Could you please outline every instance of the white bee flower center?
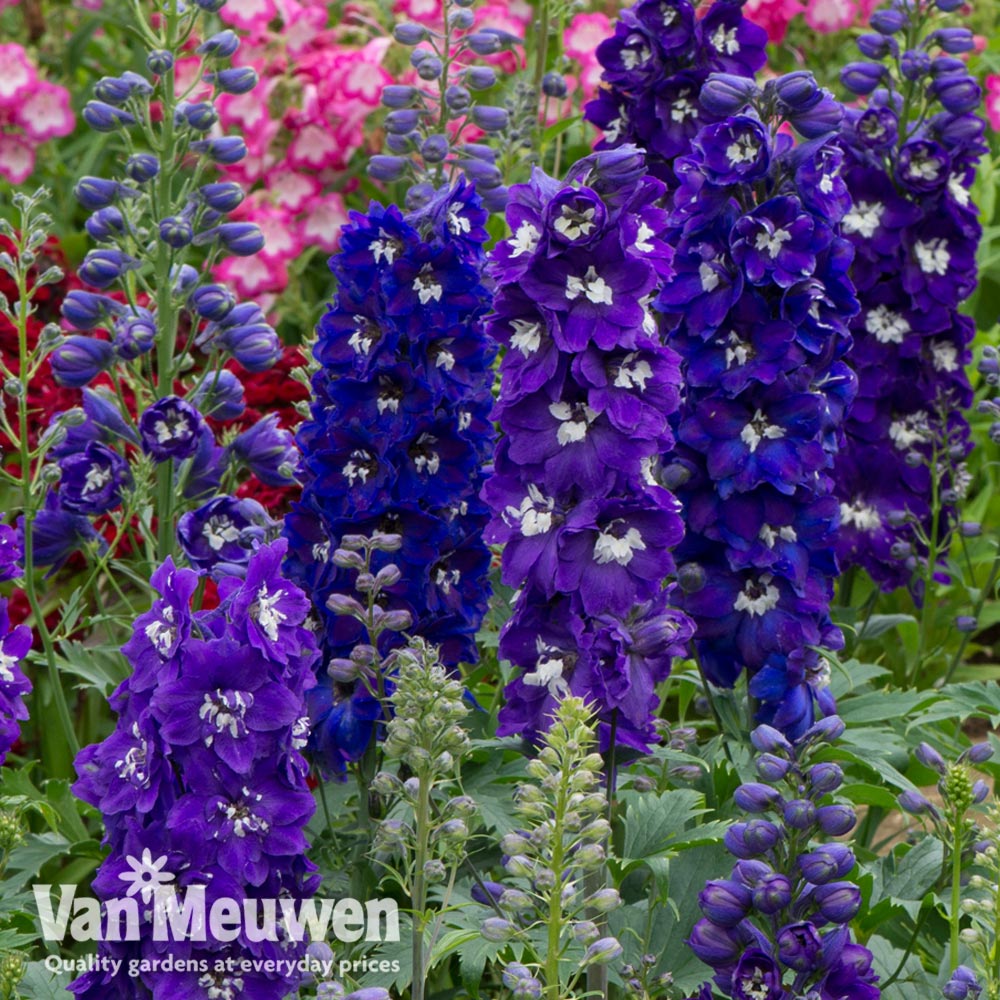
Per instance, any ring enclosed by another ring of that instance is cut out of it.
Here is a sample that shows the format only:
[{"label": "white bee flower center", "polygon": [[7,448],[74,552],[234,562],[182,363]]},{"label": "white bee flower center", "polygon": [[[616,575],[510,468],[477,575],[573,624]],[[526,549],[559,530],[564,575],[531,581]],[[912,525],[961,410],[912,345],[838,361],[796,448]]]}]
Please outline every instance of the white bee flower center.
[{"label": "white bee flower center", "polygon": [[227,544],[238,541],[241,533],[232,520],[227,515],[212,515],[202,529],[202,533],[214,552],[219,552]]},{"label": "white bee flower center", "polygon": [[509,242],[512,248],[511,257],[518,257],[525,254],[534,253],[537,248],[541,235],[540,231],[531,223],[523,222]]},{"label": "white bee flower center", "polygon": [[653,369],[646,360],[636,360],[637,354],[633,352],[625,356],[621,363],[613,383],[616,388],[630,389],[638,387],[641,393],[645,391],[647,381],[653,377]]},{"label": "white bee flower center", "polygon": [[947,248],[947,240],[940,238],[933,238],[927,241],[916,241],[914,251],[921,269],[924,273],[931,274],[943,275],[947,272],[951,259],[951,255]]},{"label": "white bee flower center", "polygon": [[870,239],[881,224],[881,219],[884,212],[884,205],[880,202],[870,202],[862,200],[857,202],[845,216],[842,221],[843,231],[848,234],[859,234],[866,239]]},{"label": "white bee flower center", "polygon": [[740,436],[742,441],[748,446],[750,453],[754,453],[763,439],[774,440],[783,438],[786,433],[785,429],[777,425],[770,424],[760,409],[757,409],[752,419],[742,430]]},{"label": "white bee flower center", "polygon": [[557,402],[549,405],[548,409],[551,415],[560,422],[557,432],[557,441],[562,446],[583,441],[586,437],[589,426],[597,416],[597,412],[586,406],[575,407],[565,402]]},{"label": "white bee flower center", "polygon": [[867,313],[865,324],[867,331],[873,334],[880,343],[902,343],[905,336],[911,332],[911,327],[908,321],[902,315],[891,310],[886,305],[878,305]]},{"label": "white bee flower center", "polygon": [[594,207],[587,208],[582,211],[573,210],[570,206],[563,205],[559,216],[554,223],[554,229],[568,240],[574,241],[587,236],[596,228],[596,224],[593,220],[596,212]]},{"label": "white bee flower center", "polygon": [[631,561],[635,552],[645,550],[646,546],[639,531],[635,527],[630,527],[621,538],[611,530],[606,530],[599,533],[595,543],[594,550],[595,562],[601,566],[613,562],[623,566],[628,565]]},{"label": "white bee flower center", "polygon": [[112,478],[112,471],[108,468],[103,467],[95,464],[88,468],[82,493],[85,494],[101,490]]},{"label": "white bee flower center", "polygon": [[250,607],[250,614],[257,622],[264,631],[268,639],[273,642],[278,640],[278,630],[281,624],[285,622],[288,616],[277,608],[277,604],[284,594],[284,590],[280,589],[269,595],[266,583],[258,590],[255,603]]},{"label": "white bee flower center", "polygon": [[540,348],[542,332],[540,323],[521,319],[514,319],[511,324],[514,330],[511,340],[511,346],[517,349],[526,357],[534,353]]},{"label": "white bee flower center", "polygon": [[852,526],[863,532],[869,532],[879,529],[882,524],[881,518],[876,508],[863,502],[860,498],[852,504],[841,503],[840,510],[841,524],[848,527]]},{"label": "white bee flower center", "polygon": [[594,266],[590,266],[582,279],[572,275],[567,276],[567,298],[572,301],[583,295],[592,303],[596,304],[613,305],[613,289],[598,275]]},{"label": "white bee flower center", "polygon": [[752,617],[761,616],[774,609],[779,604],[780,594],[778,589],[772,582],[773,578],[771,574],[763,574],[756,580],[749,580],[735,600],[733,607],[736,611],[746,612]]},{"label": "white bee flower center", "polygon": [[711,44],[718,52],[729,55],[734,55],[740,51],[740,44],[736,38],[737,28],[726,29],[724,25],[720,25],[711,37]]},{"label": "white bee flower center", "polygon": [[522,501],[519,507],[508,505],[504,513],[504,520],[509,524],[515,523],[519,526],[522,536],[529,537],[545,534],[551,530],[553,521],[554,499],[543,494],[536,484],[528,484],[528,494]]},{"label": "white bee flower center", "polygon": [[923,411],[918,411],[892,423],[889,430],[890,438],[898,449],[907,450],[917,444],[927,441],[930,435],[927,412]]},{"label": "white bee flower center", "polygon": [[784,243],[791,239],[791,233],[782,227],[772,231],[765,228],[756,235],[755,246],[758,251],[766,251],[772,259],[776,258]]}]

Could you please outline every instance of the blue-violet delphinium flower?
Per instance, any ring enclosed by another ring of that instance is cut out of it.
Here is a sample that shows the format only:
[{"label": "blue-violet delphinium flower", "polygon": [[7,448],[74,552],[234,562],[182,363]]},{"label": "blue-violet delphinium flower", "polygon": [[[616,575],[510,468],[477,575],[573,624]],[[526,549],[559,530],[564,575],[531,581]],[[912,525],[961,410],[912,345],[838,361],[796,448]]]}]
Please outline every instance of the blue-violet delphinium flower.
[{"label": "blue-violet delphinium flower", "polygon": [[[921,0],[894,8],[901,16],[883,21],[887,33],[861,36],[859,46],[877,61],[851,64],[842,73],[846,87],[871,93],[865,106],[847,111],[842,131],[846,182],[854,204],[839,225],[856,250],[854,277],[862,307],[850,326],[855,341],[849,359],[859,378],[858,396],[845,427],[848,445],[838,456],[835,473],[843,518],[836,549],[843,566],[860,565],[886,590],[910,583],[926,550],[918,536],[942,535],[947,514],[935,520],[935,503],[951,508],[969,486],[964,460],[970,448],[968,424],[962,411],[972,403],[972,391],[965,371],[976,324],[958,308],[974,289],[976,250],[982,231],[969,193],[978,160],[987,151],[982,120],[975,114],[982,93],[963,62],[946,53],[973,47],[971,31],[947,35],[947,51],[941,49],[940,23],[931,4]],[[893,65],[899,57],[905,76],[900,79]]]},{"label": "blue-violet delphinium flower", "polygon": [[670,342],[682,356],[686,387],[677,433],[679,445],[665,471],[685,509],[687,535],[677,554],[681,584],[687,595],[681,605],[696,622],[696,649],[710,681],[729,688],[746,671],[759,719],[795,735],[832,709],[818,647],[840,648],[844,640],[827,613],[836,569],[832,546],[838,511],[829,473],[841,434],[839,430],[856,386],[851,371],[840,359],[851,344],[846,324],[858,307],[848,275],[853,249],[831,228],[851,206],[840,171],[842,153],[822,138],[800,144],[776,127],[793,117],[800,132],[826,131],[840,109],[808,74],[794,74],[792,87],[786,77],[728,95],[716,77],[706,83],[715,105],[731,114],[696,134],[690,154],[674,162],[678,179],[667,242],[675,248],[675,277],[666,284],[657,302],[672,328]]},{"label": "blue-violet delphinium flower", "polygon": [[[32,630],[26,625],[11,626],[7,600],[0,597],[0,766],[2,766],[8,753],[20,736],[20,723],[28,719],[28,712],[23,699],[32,691],[32,685],[23,672],[20,664],[28,654],[32,644]],[[22,553],[18,532],[10,526],[0,523],[0,583],[20,576]]]},{"label": "blue-violet delphinium flower", "polygon": [[[137,621],[123,651],[134,672],[110,698],[119,721],[106,741],[85,748],[78,757],[75,793],[103,813],[109,854],[99,868],[92,887],[100,900],[120,899],[141,890],[143,904],[154,904],[155,882],[135,882],[142,860],[158,869],[158,879],[183,895],[204,886],[207,911],[215,900],[302,900],[314,894],[319,880],[306,856],[305,826],[315,809],[302,753],[308,733],[305,694],[315,683],[313,664],[319,654],[313,632],[303,624],[310,607],[307,597],[280,574],[286,543],[282,540],[260,548],[249,561],[244,578],[221,579],[218,608],[210,611],[191,611],[200,573],[165,562],[150,580],[159,597]],[[233,942],[154,939],[153,906],[140,907],[139,940],[101,942],[99,955],[126,961],[117,975],[108,962],[77,979],[69,989],[85,1000],[133,1000],[169,997],[281,1000],[298,986],[297,974],[240,970],[242,959],[260,959],[274,969],[289,970],[288,960],[302,957],[307,942],[296,942],[280,918],[261,942],[250,920]],[[148,961],[138,979],[128,975],[128,961]],[[187,961],[176,969],[158,960],[169,954]],[[232,958],[236,971],[219,971]]]},{"label": "blue-violet delphinium flower", "polygon": [[701,127],[719,120],[721,116],[699,103],[699,94],[710,73],[722,73],[741,78],[752,77],[766,62],[767,32],[744,17],[738,0],[717,0],[700,20],[690,0],[641,0],[619,14],[613,35],[596,48],[604,85],[597,98],[586,106],[585,117],[605,132],[599,148],[614,148],[631,142],[646,151],[649,171],[674,187],[673,160],[690,151],[690,143]]},{"label": "blue-violet delphinium flower", "polygon": [[489,331],[508,348],[501,365],[500,397],[494,414],[503,432],[493,475],[483,492],[494,512],[487,539],[503,543],[503,582],[518,589],[512,617],[501,633],[500,654],[522,670],[507,688],[498,732],[535,738],[548,727],[558,699],[568,694],[583,698],[599,718],[602,744],[607,747],[613,726],[620,741],[645,750],[654,736],[651,717],[658,703],[654,687],[668,675],[672,656],[682,653],[691,631],[687,618],[670,606],[672,590],[662,585],[674,567],[670,553],[684,532],[676,499],[657,479],[658,457],[674,443],[669,421],[680,400],[678,356],[665,345],[649,300],[671,270],[672,251],[662,238],[668,216],[658,205],[665,185],[646,174],[642,154],[631,146],[594,154],[572,167],[565,183],[536,170],[530,182],[510,188],[506,219],[513,235],[495,249],[489,270],[497,289]]},{"label": "blue-violet delphinium flower", "polygon": [[[364,636],[358,620],[327,608],[330,595],[354,593],[354,572],[336,566],[331,558],[345,535],[399,535],[401,550],[376,553],[373,573],[391,561],[403,571],[400,580],[380,592],[385,609],[409,613],[413,632],[440,647],[441,662],[448,667],[476,660],[475,634],[486,611],[490,554],[481,536],[488,514],[478,496],[485,464],[491,460],[494,435],[489,418],[494,347],[483,331],[489,296],[481,281],[487,216],[471,185],[461,182],[441,190],[419,210],[407,214],[373,203],[367,213],[353,213],[330,266],[338,280],[338,295],[319,324],[315,356],[321,367],[313,378],[312,416],[298,429],[304,495],[286,520],[290,572],[312,596],[322,618],[324,661],[347,658]],[[335,771],[361,757],[384,710],[364,681],[335,682],[320,668],[320,685],[311,697],[312,746],[324,768]],[[382,653],[401,639],[398,632],[385,632]]]},{"label": "blue-violet delphinium flower", "polygon": [[832,799],[844,776],[838,765],[828,762],[810,763],[811,754],[842,733],[844,724],[833,715],[815,725],[793,744],[771,726],[761,726],[750,735],[759,753],[757,764],[760,781],[742,784],[733,795],[738,808],[751,815],[747,821],[733,824],[725,835],[725,846],[738,859],[728,879],[710,880],[698,897],[704,917],[693,927],[688,943],[697,956],[714,970],[714,981],[725,996],[738,1000],[793,1000],[804,996],[835,1000],[877,1000],[880,996],[869,950],[851,940],[849,923],[861,907],[861,890],[847,878],[856,862],[849,846],[829,839],[849,832],[857,822],[853,809]]}]

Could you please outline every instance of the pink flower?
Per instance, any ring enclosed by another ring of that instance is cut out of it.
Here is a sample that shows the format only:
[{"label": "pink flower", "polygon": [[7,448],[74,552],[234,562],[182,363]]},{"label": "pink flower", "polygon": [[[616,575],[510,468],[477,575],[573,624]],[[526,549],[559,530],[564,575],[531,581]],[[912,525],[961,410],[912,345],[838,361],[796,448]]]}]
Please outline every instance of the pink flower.
[{"label": "pink flower", "polygon": [[586,65],[596,61],[595,50],[600,43],[613,34],[612,26],[608,17],[602,13],[581,13],[573,17],[564,35],[564,50],[567,55]]},{"label": "pink flower", "polygon": [[70,107],[70,94],[65,88],[45,81],[39,81],[32,90],[18,105],[14,114],[15,121],[20,124],[27,136],[37,142],[68,135],[72,132],[75,126],[75,119]]},{"label": "pink flower", "polygon": [[12,104],[22,98],[37,81],[37,71],[23,47],[17,44],[0,44],[0,106]]},{"label": "pink flower", "polygon": [[228,257],[214,268],[214,274],[217,279],[233,287],[239,295],[245,298],[259,300],[264,292],[282,292],[288,284],[288,272],[284,262],[266,262],[260,254],[250,257]]},{"label": "pink flower", "polygon": [[397,16],[401,15],[413,21],[437,26],[442,21],[442,0],[397,0],[392,10]]},{"label": "pink flower", "polygon": [[805,20],[810,27],[822,33],[829,33],[843,30],[849,27],[857,21],[859,14],[858,4],[853,0],[809,0],[805,13]]},{"label": "pink flower", "polygon": [[35,155],[33,146],[20,135],[0,131],[0,175],[15,185],[24,183],[30,175],[34,167]]},{"label": "pink flower", "polygon": [[341,196],[336,192],[314,199],[298,221],[300,242],[306,246],[318,246],[327,253],[335,252],[339,244],[341,228],[348,220],[347,211]]},{"label": "pink flower", "polygon": [[278,10],[274,0],[229,0],[220,12],[220,16],[224,22],[249,32],[262,31],[266,28],[267,24],[277,16]]},{"label": "pink flower", "polygon": [[748,0],[745,7],[745,15],[767,31],[769,40],[773,43],[780,43],[785,37],[789,23],[793,18],[804,10],[798,0]]},{"label": "pink flower", "polygon": [[321,184],[316,177],[286,169],[280,169],[272,172],[267,178],[267,191],[276,204],[290,212],[297,213],[303,210],[307,203],[315,199],[321,189]]},{"label": "pink flower", "polygon": [[70,108],[69,94],[64,88],[39,78],[36,68],[23,48],[17,44],[0,45],[0,176],[14,184],[21,184],[30,176],[35,164],[35,148],[40,142],[73,132],[75,120]]},{"label": "pink flower", "polygon": [[988,122],[993,130],[1000,132],[1000,74],[990,74],[985,79],[986,92],[985,97],[985,109]]}]

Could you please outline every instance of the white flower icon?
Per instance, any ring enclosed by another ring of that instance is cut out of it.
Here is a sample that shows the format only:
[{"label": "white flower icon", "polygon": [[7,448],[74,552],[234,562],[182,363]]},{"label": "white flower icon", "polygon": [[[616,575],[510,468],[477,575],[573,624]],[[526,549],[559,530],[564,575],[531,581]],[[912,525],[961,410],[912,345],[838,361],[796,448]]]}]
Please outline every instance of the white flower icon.
[{"label": "white flower icon", "polygon": [[143,852],[141,860],[131,856],[126,856],[126,862],[132,871],[119,873],[120,880],[131,884],[127,892],[128,897],[141,893],[143,902],[148,903],[152,894],[159,891],[174,879],[175,875],[171,872],[163,870],[169,858],[165,854],[154,860],[150,851],[147,847]]}]

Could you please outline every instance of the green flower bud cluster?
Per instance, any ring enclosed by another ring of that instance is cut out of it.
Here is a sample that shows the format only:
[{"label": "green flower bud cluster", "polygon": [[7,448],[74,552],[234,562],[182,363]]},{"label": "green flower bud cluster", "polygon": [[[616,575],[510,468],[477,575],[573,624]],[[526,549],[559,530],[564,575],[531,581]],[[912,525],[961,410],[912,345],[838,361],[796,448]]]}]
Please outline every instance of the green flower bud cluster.
[{"label": "green flower bud cluster", "polygon": [[622,956],[622,945],[590,918],[613,911],[623,903],[617,891],[610,887],[588,892],[584,889],[586,876],[605,865],[611,828],[607,819],[608,803],[600,778],[605,763],[597,751],[592,716],[581,698],[562,699],[538,756],[526,766],[531,780],[516,786],[513,809],[521,828],[501,839],[508,882],[487,884],[496,915],[486,918],[480,931],[488,941],[516,940],[535,952],[533,962],[524,957],[509,967],[504,980],[515,996],[532,990],[536,981],[545,998],[568,1000],[588,966],[607,964]]},{"label": "green flower bud cluster", "polygon": [[[375,774],[370,789],[390,804],[389,817],[378,826],[375,839],[375,858],[383,863],[390,876],[410,898],[412,905],[413,1000],[422,1000],[428,958],[441,925],[441,913],[448,911],[450,891],[456,871],[464,862],[477,806],[472,798],[461,793],[459,782],[461,764],[471,751],[470,738],[461,724],[470,711],[463,699],[464,687],[440,663],[437,648],[416,637],[408,646],[390,653],[383,665],[394,686],[391,698],[392,717],[386,726],[383,750],[387,768]],[[428,906],[430,886],[443,886],[440,913]],[[396,773],[388,768],[395,763]]]},{"label": "green flower bud cluster", "polygon": [[18,996],[18,987],[24,977],[27,967],[27,959],[25,955],[15,952],[9,952],[0,956],[0,1000],[15,1000]]}]

